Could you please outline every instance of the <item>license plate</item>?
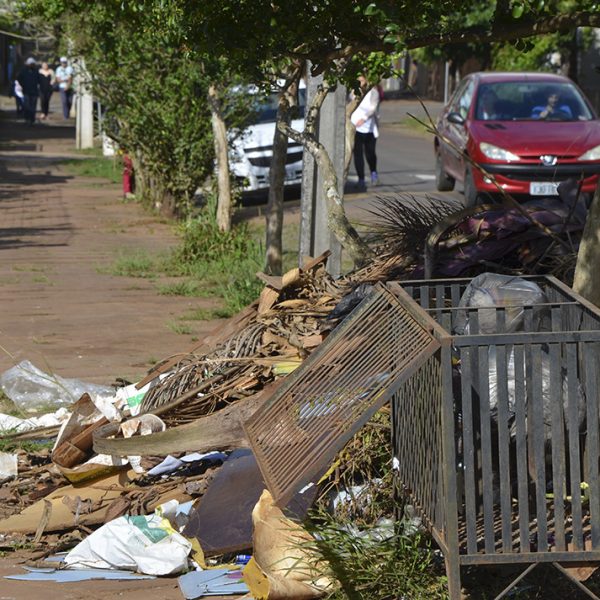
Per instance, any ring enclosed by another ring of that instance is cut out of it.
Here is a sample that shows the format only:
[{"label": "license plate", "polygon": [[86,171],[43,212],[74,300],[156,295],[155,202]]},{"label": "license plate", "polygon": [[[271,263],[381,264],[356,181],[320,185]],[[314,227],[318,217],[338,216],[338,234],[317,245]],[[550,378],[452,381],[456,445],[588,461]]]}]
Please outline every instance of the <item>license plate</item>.
[{"label": "license plate", "polygon": [[530,195],[535,196],[543,196],[558,195],[557,189],[558,185],[557,183],[549,182],[530,182]]}]

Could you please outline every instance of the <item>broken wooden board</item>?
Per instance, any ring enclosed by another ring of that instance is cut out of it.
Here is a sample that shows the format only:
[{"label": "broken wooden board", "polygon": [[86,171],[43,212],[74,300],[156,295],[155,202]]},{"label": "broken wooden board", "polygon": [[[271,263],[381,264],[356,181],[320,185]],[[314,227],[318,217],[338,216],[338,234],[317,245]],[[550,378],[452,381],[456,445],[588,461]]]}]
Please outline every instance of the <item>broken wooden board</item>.
[{"label": "broken wooden board", "polygon": [[144,436],[136,436],[129,438],[120,438],[112,437],[118,432],[119,424],[106,425],[94,431],[94,451],[100,454],[123,456],[136,455],[147,456],[151,455],[164,456],[175,452],[192,451],[231,450],[242,447],[247,447],[248,443],[242,424],[245,419],[249,418],[278,387],[282,380],[269,384],[258,393],[233,403],[229,406],[214,413],[197,419],[191,423],[167,429],[166,431]]},{"label": "broken wooden board", "polygon": [[[233,452],[220,470],[201,500],[198,508],[191,513],[189,522],[183,532],[184,536],[197,538],[206,556],[242,551],[252,547],[252,511],[266,486],[255,458],[251,450],[243,448]],[[291,516],[302,519],[312,504],[316,495],[316,485],[297,495],[289,502],[286,512]]]}]

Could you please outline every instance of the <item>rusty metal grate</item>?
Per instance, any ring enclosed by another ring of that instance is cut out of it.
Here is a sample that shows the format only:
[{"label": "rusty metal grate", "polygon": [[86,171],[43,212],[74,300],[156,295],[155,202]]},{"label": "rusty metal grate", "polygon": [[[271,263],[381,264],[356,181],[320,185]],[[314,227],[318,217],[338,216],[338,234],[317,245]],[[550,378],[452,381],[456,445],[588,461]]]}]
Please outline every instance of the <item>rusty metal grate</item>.
[{"label": "rusty metal grate", "polygon": [[412,312],[421,310],[400,289],[398,298],[379,283],[373,291],[334,332],[288,379],[273,397],[245,423],[245,428],[267,485],[278,504],[283,505],[295,492],[318,476],[344,445],[392,395],[440,346],[427,327],[427,317],[415,318]]},{"label": "rusty metal grate", "polygon": [[445,530],[444,494],[442,471],[443,467],[442,420],[442,380],[440,355],[432,355],[419,370],[401,385],[392,402],[393,428],[393,440],[396,474],[402,485],[402,490],[428,526],[433,527],[440,532]]}]

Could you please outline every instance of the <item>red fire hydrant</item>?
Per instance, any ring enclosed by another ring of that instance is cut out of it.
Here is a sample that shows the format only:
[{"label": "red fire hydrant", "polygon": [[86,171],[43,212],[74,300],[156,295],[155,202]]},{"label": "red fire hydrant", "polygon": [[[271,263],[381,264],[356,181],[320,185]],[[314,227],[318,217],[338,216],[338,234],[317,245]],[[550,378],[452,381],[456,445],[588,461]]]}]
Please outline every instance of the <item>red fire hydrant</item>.
[{"label": "red fire hydrant", "polygon": [[123,196],[126,198],[134,194],[135,185],[133,164],[131,158],[127,154],[123,154],[123,173],[122,177],[123,189]]}]

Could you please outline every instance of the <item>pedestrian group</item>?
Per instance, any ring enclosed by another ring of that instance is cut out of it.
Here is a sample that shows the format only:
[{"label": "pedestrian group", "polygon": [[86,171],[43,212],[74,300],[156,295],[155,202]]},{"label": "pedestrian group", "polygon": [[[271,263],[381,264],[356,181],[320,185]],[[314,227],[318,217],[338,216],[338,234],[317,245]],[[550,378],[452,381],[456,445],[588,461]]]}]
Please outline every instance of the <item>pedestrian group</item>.
[{"label": "pedestrian group", "polygon": [[24,66],[15,79],[12,90],[12,94],[15,98],[17,114],[23,117],[26,123],[35,124],[38,107],[38,98],[40,103],[40,121],[48,118],[51,95],[57,90],[60,94],[64,120],[70,117],[73,95],[73,68],[69,64],[68,58],[64,56],[59,60],[59,65],[54,71],[47,62],[43,62],[38,67],[38,62],[32,57],[27,58]]}]

